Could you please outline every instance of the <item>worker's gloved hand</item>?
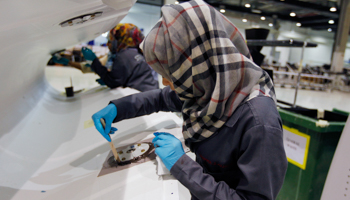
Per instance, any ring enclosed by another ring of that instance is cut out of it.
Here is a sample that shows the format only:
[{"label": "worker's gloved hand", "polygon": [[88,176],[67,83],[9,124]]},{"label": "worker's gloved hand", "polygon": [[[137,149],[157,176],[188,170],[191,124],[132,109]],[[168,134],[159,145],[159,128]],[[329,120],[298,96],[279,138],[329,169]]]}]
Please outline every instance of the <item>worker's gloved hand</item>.
[{"label": "worker's gloved hand", "polygon": [[170,133],[160,132],[155,132],[154,135],[156,136],[152,141],[156,149],[155,152],[161,159],[166,167],[169,171],[172,167],[182,155],[186,154],[185,153],[183,149],[181,141],[171,134]]},{"label": "worker's gloved hand", "polygon": [[111,129],[109,133],[110,134],[114,134],[118,129],[114,127],[111,127]]},{"label": "worker's gloved hand", "polygon": [[55,63],[63,64],[64,65],[68,65],[69,61],[67,58],[64,58],[60,56],[54,55],[52,57],[52,61]]},{"label": "worker's gloved hand", "polygon": [[85,60],[92,61],[96,58],[96,56],[94,52],[90,49],[85,47],[82,47],[81,52],[82,52],[85,59]]},{"label": "worker's gloved hand", "polygon": [[97,82],[101,85],[103,86],[106,85],[102,79],[96,79],[96,83]]},{"label": "worker's gloved hand", "polygon": [[[114,128],[112,130],[112,128],[111,125],[117,115],[117,110],[116,106],[112,103],[107,106],[93,115],[92,118],[93,121],[96,128],[107,141],[111,142],[111,139],[108,134],[112,134],[118,129]],[[103,127],[100,120],[102,118],[104,119],[106,124],[105,129]]]}]

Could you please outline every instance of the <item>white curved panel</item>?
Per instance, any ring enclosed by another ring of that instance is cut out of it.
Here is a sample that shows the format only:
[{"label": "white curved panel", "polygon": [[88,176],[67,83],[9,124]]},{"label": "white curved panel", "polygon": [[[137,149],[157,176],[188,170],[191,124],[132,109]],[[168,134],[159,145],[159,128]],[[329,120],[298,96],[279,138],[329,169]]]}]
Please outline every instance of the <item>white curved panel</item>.
[{"label": "white curved panel", "polygon": [[350,161],[348,158],[350,150],[349,142],[350,140],[350,118],[348,118],[344,128],[338,144],[330,167],[324,187],[322,193],[321,200],[345,199],[350,199]]},{"label": "white curved panel", "polygon": [[[67,98],[50,86],[45,78],[45,68],[51,53],[73,45],[88,41],[109,30],[124,17],[135,1],[131,0],[119,0],[119,7],[104,4],[105,0],[48,0],[44,1],[36,0],[21,1],[17,0],[10,1],[1,1],[0,12],[0,42],[3,46],[0,50],[0,159],[0,199],[108,199],[109,194],[117,194],[126,199],[136,199],[143,196],[148,197],[152,194],[146,191],[140,195],[132,191],[124,181],[141,187],[146,184],[154,197],[161,193],[161,186],[156,176],[154,162],[149,162],[126,171],[108,175],[98,179],[97,175],[110,149],[108,143],[100,135],[93,126],[87,127],[92,114],[104,107],[110,100],[137,92],[129,88],[111,90],[97,87],[81,93],[72,98]],[[146,130],[153,131],[166,127],[173,127],[181,123],[175,114],[168,113],[159,113],[151,115],[123,121],[114,125],[119,129],[113,140],[116,147],[145,138],[147,135],[137,134]],[[78,25],[62,28],[59,23],[74,17],[95,12],[103,12],[102,16],[91,21]],[[137,182],[141,177],[145,181]]]},{"label": "white curved panel", "polygon": [[[91,40],[111,28],[125,16],[132,5],[131,3],[126,7],[122,7],[118,10],[109,7],[98,0],[90,1],[86,2],[82,1],[56,1],[52,0],[46,1],[33,0],[23,1],[16,0],[12,1],[2,1],[0,11],[3,17],[0,18],[0,44],[4,47],[0,49],[0,65],[1,69],[0,78],[1,82],[0,87],[1,94],[0,99],[0,120],[1,134],[5,134],[27,113],[33,108],[38,100],[46,89],[44,75],[44,70],[51,53],[70,46]],[[95,12],[103,12],[102,16],[82,24],[63,28],[58,24],[73,17]],[[126,2],[134,2],[129,0],[123,0]]]}]

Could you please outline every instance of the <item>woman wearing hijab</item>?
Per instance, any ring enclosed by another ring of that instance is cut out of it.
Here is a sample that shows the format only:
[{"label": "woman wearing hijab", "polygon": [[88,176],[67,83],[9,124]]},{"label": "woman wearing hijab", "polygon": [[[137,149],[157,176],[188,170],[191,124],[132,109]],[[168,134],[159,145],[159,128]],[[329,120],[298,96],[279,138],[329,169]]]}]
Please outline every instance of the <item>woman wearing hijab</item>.
[{"label": "woman wearing hijab", "polygon": [[102,65],[101,62],[91,50],[85,47],[82,48],[82,52],[85,59],[92,62],[91,65],[86,66],[86,63],[82,64],[72,62],[64,58],[58,58],[57,56],[53,56],[53,60],[54,62],[72,66],[81,70],[83,73],[94,72],[100,76],[100,79],[96,80],[102,85],[106,85],[111,88],[122,87],[128,87],[136,89],[142,92],[159,88],[157,74],[146,62],[139,48],[139,44],[143,41],[144,37],[138,27],[130,23],[120,23],[112,29],[109,32],[107,45],[110,51],[105,66]]},{"label": "woman wearing hijab", "polygon": [[[235,26],[220,13],[201,0],[196,0],[176,5],[166,5],[162,7],[162,17],[148,35],[140,46],[149,65],[163,77],[163,84],[170,86],[162,89],[136,94],[119,99],[111,101],[109,105],[92,116],[97,130],[109,141],[108,133],[111,129],[111,123],[160,111],[173,111],[182,112],[183,118],[183,134],[185,143],[196,156],[195,162],[185,154],[180,141],[169,133],[155,133],[153,141],[157,153],[171,173],[190,191],[193,199],[275,199],[282,185],[287,167],[287,161],[283,145],[282,124],[277,110],[274,90],[272,82],[267,73],[254,64],[244,40]],[[107,124],[104,131],[100,122],[101,117],[105,119]]]}]

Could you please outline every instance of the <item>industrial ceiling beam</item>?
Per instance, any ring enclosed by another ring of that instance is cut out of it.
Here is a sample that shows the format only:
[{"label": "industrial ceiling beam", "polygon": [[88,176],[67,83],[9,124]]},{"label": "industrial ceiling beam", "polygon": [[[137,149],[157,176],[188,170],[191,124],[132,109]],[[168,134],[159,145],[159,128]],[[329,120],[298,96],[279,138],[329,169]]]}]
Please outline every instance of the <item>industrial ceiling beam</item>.
[{"label": "industrial ceiling beam", "polygon": [[327,24],[329,20],[334,18],[331,18],[323,16],[317,16],[313,17],[305,17],[300,19],[300,17],[298,21],[303,24],[321,23],[327,22]]},{"label": "industrial ceiling beam", "polygon": [[313,24],[303,25],[302,23],[301,27],[306,27],[314,29],[324,29],[333,28],[331,29],[337,28],[337,25],[335,24]]},{"label": "industrial ceiling beam", "polygon": [[302,1],[290,0],[286,0],[282,1],[278,0],[263,0],[259,2],[261,2],[272,3],[276,5],[286,6],[293,7],[304,10],[308,10],[313,12],[317,12],[321,15],[333,18],[339,18],[339,11],[334,12],[330,12],[329,10],[330,8],[326,6],[323,6],[318,4],[310,3]]}]

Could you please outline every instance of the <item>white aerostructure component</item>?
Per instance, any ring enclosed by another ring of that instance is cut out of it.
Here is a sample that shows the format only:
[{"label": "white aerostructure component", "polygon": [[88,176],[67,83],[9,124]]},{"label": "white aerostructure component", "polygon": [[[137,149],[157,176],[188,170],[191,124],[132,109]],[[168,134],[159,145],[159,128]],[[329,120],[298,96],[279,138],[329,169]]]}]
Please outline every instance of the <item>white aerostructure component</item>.
[{"label": "white aerostructure component", "polygon": [[[0,200],[47,199],[161,199],[164,195],[163,184],[156,174],[156,165],[152,162],[147,162],[129,169],[99,177],[97,176],[110,149],[109,145],[91,124],[91,115],[106,106],[110,100],[122,97],[137,92],[132,89],[123,89],[119,88],[114,90],[97,88],[85,91],[71,98],[66,97],[49,85],[45,77],[45,67],[52,53],[70,46],[91,40],[109,30],[123,18],[136,0],[28,0],[24,1],[13,0],[9,1],[1,1],[0,12],[0,43],[2,47],[0,51],[0,167]],[[178,127],[182,121],[173,113],[157,113],[151,115],[123,121],[114,125],[119,129],[112,138],[116,147],[137,142],[152,135],[138,134],[145,131],[151,132],[164,128],[171,128]],[[79,16],[85,16],[85,23],[76,18],[72,26],[60,27],[60,23]],[[93,19],[85,15],[99,12],[103,14]],[[171,131],[181,132],[180,128],[176,128]]]},{"label": "white aerostructure component", "polygon": [[322,192],[321,200],[346,199],[350,199],[350,161],[349,156],[350,148],[349,144],[350,138],[350,118],[348,118],[339,141],[328,173],[324,188]]}]

